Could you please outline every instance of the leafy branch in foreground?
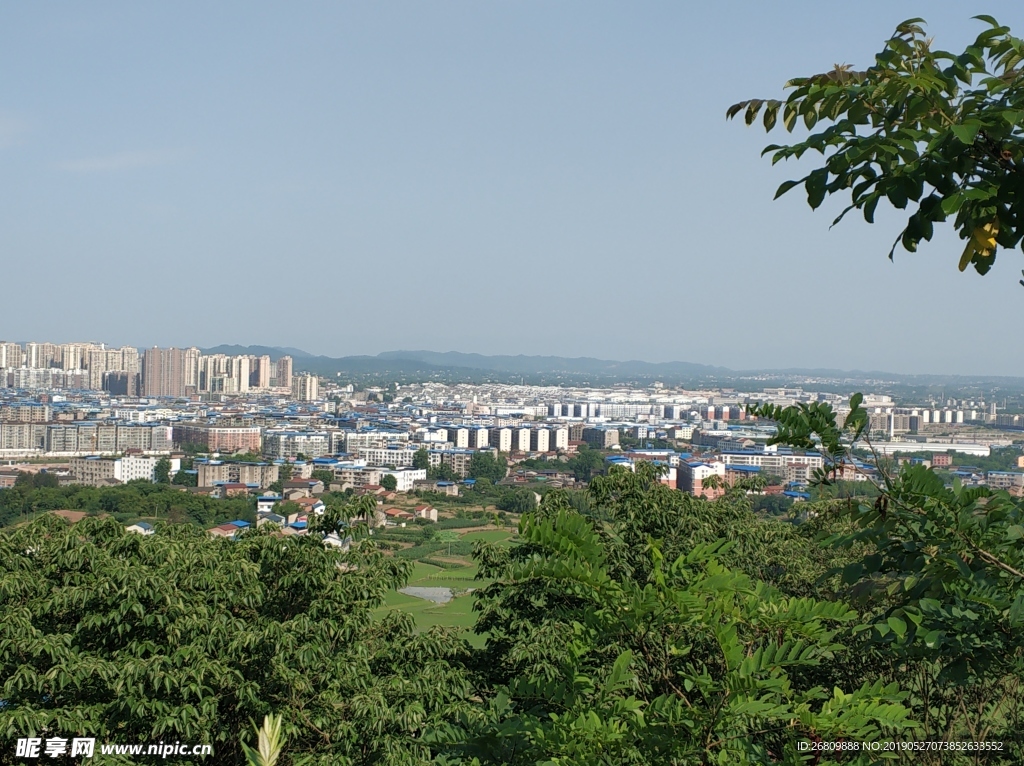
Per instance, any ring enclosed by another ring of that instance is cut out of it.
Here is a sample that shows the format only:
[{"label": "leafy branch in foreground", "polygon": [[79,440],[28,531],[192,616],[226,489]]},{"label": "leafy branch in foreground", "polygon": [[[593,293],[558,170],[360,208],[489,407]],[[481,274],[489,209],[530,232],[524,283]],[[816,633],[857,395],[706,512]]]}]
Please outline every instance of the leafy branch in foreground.
[{"label": "leafy branch in foreground", "polygon": [[[852,531],[836,532],[835,520],[825,527],[824,543],[867,552],[834,573],[841,575],[855,604],[862,606],[873,646],[885,645],[899,677],[907,678],[910,668],[922,689],[923,718],[939,709],[935,699],[956,699],[965,718],[968,712],[964,700],[989,687],[979,718],[1015,732],[1021,709],[1021,681],[1024,677],[1024,508],[1023,500],[985,486],[964,487],[956,480],[950,487],[928,466],[906,462],[895,472],[878,465],[880,495],[869,502],[849,502],[837,516],[853,524]],[[783,408],[767,405],[750,410],[756,415],[777,421],[778,431],[772,442],[801,447],[819,445],[832,471],[855,462],[853,450],[866,422],[859,394],[851,398],[852,411],[840,428],[830,405],[806,405]],[[815,480],[829,482],[828,470]],[[1008,704],[992,702],[1002,697]]]},{"label": "leafy branch in foreground", "polygon": [[989,26],[960,55],[932,48],[918,18],[902,22],[865,72],[840,64],[828,73],[792,79],[785,86],[792,91],[786,100],[751,99],[731,106],[726,113],[730,119],[742,113],[748,126],[761,115],[767,132],[780,124],[791,133],[801,120],[809,132],[822,122],[828,125],[795,144],[766,146],[773,163],[815,150],[825,158],[824,165],[801,178],[782,183],[775,198],[803,184],[812,210],[820,206],[827,195],[850,191],[850,203],[833,225],[855,208],[872,224],[878,203],[886,199],[894,208],[911,210],[905,226],[889,253],[890,260],[898,244],[913,253],[922,240],[931,240],[935,225],[953,217],[953,227],[966,243],[958,266],[962,272],[971,264],[980,275],[990,271],[998,248],[1017,248],[1024,234],[1024,44],[990,16],[977,16]]},{"label": "leafy branch in foreground", "polygon": [[275,766],[284,748],[285,741],[282,731],[282,721],[280,717],[273,714],[269,714],[264,717],[263,725],[257,730],[258,744],[255,750],[244,743],[241,744],[248,766]]}]

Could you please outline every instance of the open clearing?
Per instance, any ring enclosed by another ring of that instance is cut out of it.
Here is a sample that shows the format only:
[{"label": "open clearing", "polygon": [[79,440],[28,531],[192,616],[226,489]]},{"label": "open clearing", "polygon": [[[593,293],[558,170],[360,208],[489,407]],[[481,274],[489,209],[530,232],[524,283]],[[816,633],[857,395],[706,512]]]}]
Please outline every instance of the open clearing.
[{"label": "open clearing", "polygon": [[[400,610],[413,616],[418,630],[425,630],[435,625],[462,629],[464,637],[473,645],[482,646],[485,639],[473,633],[472,629],[476,616],[472,609],[475,597],[467,591],[486,586],[489,581],[475,579],[479,568],[467,557],[448,557],[435,555],[434,558],[462,565],[455,568],[443,568],[419,561],[414,562],[414,569],[407,586],[428,588],[447,587],[453,591],[454,599],[444,604],[437,604],[425,599],[396,592],[389,593],[385,604],[377,612],[382,613],[393,610]],[[470,542],[483,541],[507,545],[512,544],[513,532],[488,528],[487,530],[468,531],[461,535],[462,539]]]}]

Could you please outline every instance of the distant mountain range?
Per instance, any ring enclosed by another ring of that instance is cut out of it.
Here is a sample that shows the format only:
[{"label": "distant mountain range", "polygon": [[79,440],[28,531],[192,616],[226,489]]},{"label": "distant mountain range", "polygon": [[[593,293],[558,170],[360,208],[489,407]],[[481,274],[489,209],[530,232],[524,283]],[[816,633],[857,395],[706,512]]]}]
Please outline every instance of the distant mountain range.
[{"label": "distant mountain range", "polygon": [[593,358],[528,355],[486,355],[471,353],[398,350],[381,353],[375,356],[363,355],[336,358],[311,354],[298,348],[258,346],[220,345],[203,351],[233,355],[268,355],[274,360],[289,354],[295,361],[295,369],[326,376],[385,376],[414,377],[419,375],[436,379],[463,380],[467,382],[524,380],[528,382],[565,383],[624,381],[721,382],[754,376],[767,376],[779,380],[804,377],[827,378],[853,381],[884,380],[915,386],[953,385],[958,386],[980,385],[1024,388],[1024,378],[988,376],[922,375],[905,375],[881,371],[793,368],[780,369],[740,370],[681,361],[657,363],[638,360],[618,361]]}]

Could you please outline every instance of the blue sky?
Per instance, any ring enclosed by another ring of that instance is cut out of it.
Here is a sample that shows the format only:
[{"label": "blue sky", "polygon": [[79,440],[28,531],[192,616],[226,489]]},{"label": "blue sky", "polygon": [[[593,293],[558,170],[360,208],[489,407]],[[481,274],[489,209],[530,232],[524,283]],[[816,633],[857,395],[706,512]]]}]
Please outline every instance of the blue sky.
[{"label": "blue sky", "polygon": [[758,153],[773,138],[724,117],[725,108],[743,98],[779,96],[788,77],[828,70],[836,62],[866,66],[898,21],[921,14],[942,48],[963,47],[982,27],[969,17],[987,12],[1024,34],[1024,7],[1020,3],[904,2],[843,3],[390,2],[386,3],[6,3],[0,11],[0,337],[21,340],[94,340],[141,345],[244,343],[296,346],[334,356],[405,348],[691,361],[741,368],[799,366],[1024,375],[1024,358],[1009,345],[1024,317],[1021,253],[1003,253],[989,277],[956,272],[961,243],[948,230],[919,253],[885,258],[901,219],[884,214],[873,228],[855,218],[830,231],[835,205],[812,213],[797,192],[772,203],[775,186],[812,166],[771,167]]}]

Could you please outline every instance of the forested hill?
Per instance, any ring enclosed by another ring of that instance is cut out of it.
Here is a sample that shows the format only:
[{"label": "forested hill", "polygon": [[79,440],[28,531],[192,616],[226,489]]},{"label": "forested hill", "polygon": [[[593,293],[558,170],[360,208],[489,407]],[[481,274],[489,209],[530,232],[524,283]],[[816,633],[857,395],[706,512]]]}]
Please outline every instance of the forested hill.
[{"label": "forested hill", "polygon": [[595,358],[533,355],[489,355],[451,351],[405,350],[383,352],[376,355],[357,355],[338,357],[315,355],[298,348],[265,346],[219,345],[202,351],[209,353],[268,355],[275,361],[285,355],[293,356],[295,369],[329,377],[412,379],[428,379],[470,382],[524,382],[534,384],[585,384],[597,385],[632,381],[643,383],[659,380],[671,385],[734,385],[744,390],[756,390],[768,385],[784,385],[812,378],[823,391],[831,384],[846,389],[867,384],[874,388],[890,390],[894,387],[951,392],[987,391],[1024,392],[1024,378],[1000,376],[914,375],[880,371],[845,370],[825,368],[783,368],[739,370],[685,361],[653,362],[638,360],[620,361]]}]

